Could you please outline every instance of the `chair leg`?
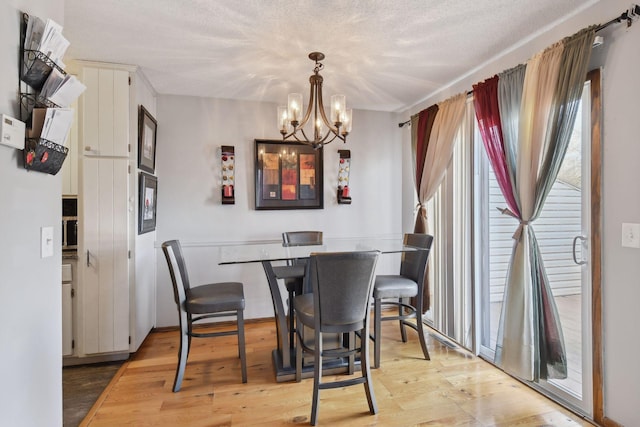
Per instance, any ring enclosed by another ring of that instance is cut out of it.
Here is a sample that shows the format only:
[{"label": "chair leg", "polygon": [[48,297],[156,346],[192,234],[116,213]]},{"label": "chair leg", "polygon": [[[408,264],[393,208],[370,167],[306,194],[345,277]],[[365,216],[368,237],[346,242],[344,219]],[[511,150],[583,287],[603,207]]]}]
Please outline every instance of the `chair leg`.
[{"label": "chair leg", "polygon": [[422,318],[420,311],[416,310],[415,313],[416,317],[416,321],[417,331],[422,349],[424,356],[426,360],[430,360],[430,356],[427,347],[424,328]]},{"label": "chair leg", "polygon": [[237,323],[238,341],[238,345],[239,355],[241,362],[242,380],[243,384],[247,382],[247,374],[246,357],[245,344],[244,325],[243,310],[237,310]]},{"label": "chair leg", "polygon": [[[365,381],[364,386],[371,415],[372,414],[376,414],[378,410],[374,392],[371,380],[371,376],[369,358],[368,356],[369,352],[369,341],[365,339],[361,341],[361,368],[362,376],[365,377]],[[369,328],[365,328],[362,332],[361,336],[365,336],[368,329]]]},{"label": "chair leg", "polygon": [[[348,356],[348,370],[347,374],[352,376],[355,371],[355,354],[352,353],[352,354]],[[355,349],[355,341],[356,337],[354,332],[349,332],[347,337],[348,343],[347,341],[348,349],[351,351]]]},{"label": "chair leg", "polygon": [[377,298],[374,301],[374,368],[378,369],[380,365],[381,343],[381,299]]},{"label": "chair leg", "polygon": [[178,355],[178,363],[175,376],[173,388],[173,392],[177,392],[180,390],[183,379],[189,352],[189,345],[191,338],[188,332],[188,326],[185,324],[187,319],[182,319],[181,315],[180,330],[180,341]]},{"label": "chair leg", "polygon": [[312,407],[310,424],[316,426],[318,418],[319,396],[319,392],[322,374],[322,353],[323,349],[322,342],[322,334],[316,331],[315,335],[314,350],[314,381],[313,390]]},{"label": "chair leg", "polygon": [[293,290],[288,291],[289,319],[289,349],[294,348],[295,342],[294,344],[295,339],[294,332],[295,334],[294,315],[294,299],[295,295]]},{"label": "chair leg", "polygon": [[187,329],[188,333],[187,332],[188,337],[187,352],[187,358],[188,356],[190,351],[192,336],[192,326],[193,328],[192,315],[189,313],[186,314],[187,318],[187,325],[188,325]]},{"label": "chair leg", "polygon": [[[403,342],[407,342],[407,336],[406,331],[405,320],[401,319],[399,321],[400,330],[402,341]],[[399,298],[398,313],[399,317],[403,315],[405,310],[402,304],[406,301],[402,298]]]},{"label": "chair leg", "polygon": [[295,376],[296,382],[301,382],[302,363],[303,355],[302,342],[301,344],[302,339],[299,333],[297,331],[296,333],[297,344],[296,347],[296,367]]}]

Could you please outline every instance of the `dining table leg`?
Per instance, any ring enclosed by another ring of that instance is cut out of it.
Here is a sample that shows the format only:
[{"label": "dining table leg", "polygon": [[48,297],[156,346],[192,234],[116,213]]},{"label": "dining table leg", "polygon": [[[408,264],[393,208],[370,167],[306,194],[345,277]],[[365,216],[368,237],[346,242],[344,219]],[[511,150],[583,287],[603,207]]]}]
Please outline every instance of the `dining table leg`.
[{"label": "dining table leg", "polygon": [[[287,314],[285,310],[279,286],[272,265],[270,261],[261,261],[264,268],[273,302],[274,314],[276,325],[277,347],[276,351],[281,363],[283,371],[290,371],[293,367],[291,361],[291,350],[288,339],[289,331],[287,320]],[[277,365],[276,369],[280,368]],[[278,363],[277,359],[275,362]]]}]

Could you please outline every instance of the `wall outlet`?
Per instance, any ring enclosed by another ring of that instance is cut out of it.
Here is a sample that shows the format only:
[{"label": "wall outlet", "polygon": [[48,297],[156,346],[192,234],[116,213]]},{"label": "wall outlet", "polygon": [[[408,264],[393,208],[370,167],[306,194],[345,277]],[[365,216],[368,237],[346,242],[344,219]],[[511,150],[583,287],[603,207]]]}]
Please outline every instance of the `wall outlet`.
[{"label": "wall outlet", "polygon": [[640,248],[640,224],[630,223],[622,223],[622,247],[636,248]]},{"label": "wall outlet", "polygon": [[53,237],[53,227],[41,227],[41,258],[52,257],[54,252]]}]

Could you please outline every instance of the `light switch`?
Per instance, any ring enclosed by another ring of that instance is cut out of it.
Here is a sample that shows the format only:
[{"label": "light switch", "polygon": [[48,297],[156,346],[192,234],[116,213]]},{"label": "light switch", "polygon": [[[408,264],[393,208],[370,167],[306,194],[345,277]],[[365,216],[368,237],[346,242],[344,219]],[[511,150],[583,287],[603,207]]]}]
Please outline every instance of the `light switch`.
[{"label": "light switch", "polygon": [[41,227],[41,258],[52,257],[54,252],[53,237],[53,227]]},{"label": "light switch", "polygon": [[640,224],[630,223],[622,223],[622,247],[636,248],[640,248]]}]

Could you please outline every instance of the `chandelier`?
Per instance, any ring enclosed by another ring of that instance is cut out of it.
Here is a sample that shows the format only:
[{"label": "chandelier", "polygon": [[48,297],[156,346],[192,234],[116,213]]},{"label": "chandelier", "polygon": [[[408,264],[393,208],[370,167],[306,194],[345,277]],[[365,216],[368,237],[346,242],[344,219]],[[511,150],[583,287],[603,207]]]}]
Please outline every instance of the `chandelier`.
[{"label": "chandelier", "polygon": [[[326,57],[322,52],[313,52],[308,55],[311,60],[315,61],[314,74],[309,77],[310,88],[309,104],[303,116],[302,103],[303,99],[301,93],[292,93],[288,95],[288,106],[279,106],[277,111],[278,121],[278,126],[283,137],[283,141],[290,139],[309,145],[316,149],[320,148],[336,139],[346,142],[347,136],[351,130],[352,120],[352,109],[346,109],[346,95],[332,95],[331,100],[331,111],[328,119],[323,105],[322,90],[323,77],[318,73],[324,66],[319,62]],[[304,126],[312,119],[311,128],[305,132]],[[312,133],[311,138],[307,136],[307,132]]]}]

